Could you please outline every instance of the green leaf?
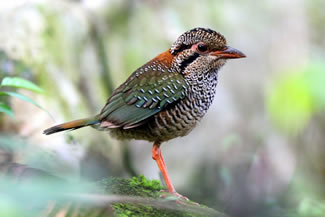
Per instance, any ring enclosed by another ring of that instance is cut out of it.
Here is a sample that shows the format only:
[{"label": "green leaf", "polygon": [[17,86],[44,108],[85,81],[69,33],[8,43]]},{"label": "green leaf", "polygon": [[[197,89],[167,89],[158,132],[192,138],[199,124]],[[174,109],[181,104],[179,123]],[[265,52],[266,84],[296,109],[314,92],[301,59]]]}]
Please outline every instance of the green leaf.
[{"label": "green leaf", "polygon": [[24,79],[19,77],[6,77],[2,80],[1,85],[2,86],[8,86],[13,87],[26,89],[35,92],[40,93],[44,93],[44,91],[39,87],[35,84],[30,81]]},{"label": "green leaf", "polygon": [[15,97],[27,102],[32,104],[43,110],[45,110],[42,107],[33,100],[30,98],[21,94],[15,92],[3,91],[4,92],[0,92],[0,95],[4,95],[11,96]]},{"label": "green leaf", "polygon": [[6,104],[2,102],[0,102],[0,112],[6,113],[8,115],[12,118],[15,119],[14,116],[12,109]]},{"label": "green leaf", "polygon": [[0,92],[0,95],[4,95],[11,96],[18,98],[24,101],[32,104],[44,111],[53,119],[53,118],[49,113],[48,111],[43,108],[33,100],[30,98],[21,94],[15,92],[3,91],[4,92]]},{"label": "green leaf", "polygon": [[39,108],[45,112],[54,120],[54,119],[50,113],[38,104],[35,101],[28,97],[21,94],[14,92],[6,91],[2,91],[1,90],[0,95],[10,96],[15,97],[24,101],[32,104]]}]

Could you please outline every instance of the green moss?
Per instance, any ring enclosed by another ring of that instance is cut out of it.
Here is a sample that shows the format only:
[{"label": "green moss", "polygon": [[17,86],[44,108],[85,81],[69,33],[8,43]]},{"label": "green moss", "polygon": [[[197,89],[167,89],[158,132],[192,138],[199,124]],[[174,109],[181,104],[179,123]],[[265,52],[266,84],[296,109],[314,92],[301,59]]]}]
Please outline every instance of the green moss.
[{"label": "green moss", "polygon": [[142,175],[140,175],[140,176],[129,179],[118,178],[114,177],[105,179],[99,182],[99,185],[102,190],[103,188],[103,193],[108,193],[122,195],[138,196],[145,197],[149,197],[156,198],[160,196],[159,191],[162,190],[162,186],[158,180],[153,180],[151,181],[147,179]]},{"label": "green moss", "polygon": [[[138,196],[146,198],[160,198],[162,187],[159,181],[155,180],[150,180],[146,179],[143,175],[129,179],[117,178],[108,178],[101,181],[98,184],[100,188],[105,193],[120,195],[134,196]],[[189,212],[185,212],[170,210],[166,210],[152,207],[148,205],[142,205],[126,203],[115,203],[113,206],[115,216],[126,217],[134,217],[138,216],[149,217],[164,217],[171,216],[175,217],[192,216],[198,216],[198,214],[193,214]],[[175,205],[174,201],[166,199],[167,202],[172,202],[175,207],[183,206],[180,204]]]}]

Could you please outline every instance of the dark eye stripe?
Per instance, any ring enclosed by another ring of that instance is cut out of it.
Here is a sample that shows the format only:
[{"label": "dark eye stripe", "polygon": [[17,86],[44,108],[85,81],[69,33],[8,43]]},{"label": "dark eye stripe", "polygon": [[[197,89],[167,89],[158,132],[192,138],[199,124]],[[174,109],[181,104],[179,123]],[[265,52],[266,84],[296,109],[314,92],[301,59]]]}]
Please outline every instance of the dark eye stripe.
[{"label": "dark eye stripe", "polygon": [[199,57],[199,54],[198,53],[194,53],[190,56],[189,57],[189,58],[184,60],[181,64],[180,67],[181,71],[183,71],[188,65],[194,61]]}]

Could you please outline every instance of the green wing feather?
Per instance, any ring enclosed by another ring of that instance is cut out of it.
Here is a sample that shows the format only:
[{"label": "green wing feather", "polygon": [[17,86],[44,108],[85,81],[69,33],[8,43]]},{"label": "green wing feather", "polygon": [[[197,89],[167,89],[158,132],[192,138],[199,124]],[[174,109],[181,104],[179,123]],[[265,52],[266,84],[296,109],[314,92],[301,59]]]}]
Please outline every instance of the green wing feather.
[{"label": "green wing feather", "polygon": [[111,124],[109,127],[123,127],[124,129],[131,128],[141,125],[148,118],[161,111],[169,105],[185,97],[188,87],[188,86],[181,74],[170,72],[165,68],[144,67],[138,70],[130,76],[130,78],[117,89],[114,92],[108,100],[99,117],[102,122],[105,121]]}]

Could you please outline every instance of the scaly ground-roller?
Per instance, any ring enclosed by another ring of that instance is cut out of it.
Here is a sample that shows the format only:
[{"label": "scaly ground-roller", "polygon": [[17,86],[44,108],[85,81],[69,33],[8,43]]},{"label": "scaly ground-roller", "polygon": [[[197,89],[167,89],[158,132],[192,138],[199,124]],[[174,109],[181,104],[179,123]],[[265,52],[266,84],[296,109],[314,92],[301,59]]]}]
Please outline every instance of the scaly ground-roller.
[{"label": "scaly ground-roller", "polygon": [[161,152],[160,147],[161,143],[174,138],[187,135],[196,125],[205,114],[212,102],[216,91],[218,73],[221,67],[225,64],[227,59],[242,58],[246,56],[243,53],[233,48],[227,46],[224,36],[210,29],[202,28],[196,28],[182,34],[172,45],[170,49],[162,53],[138,69],[119,87],[115,90],[100,113],[98,115],[88,118],[69,122],[55,126],[45,130],[43,133],[47,135],[66,130],[73,130],[87,126],[91,126],[101,130],[108,130],[112,136],[118,139],[130,139],[145,140],[153,142],[152,157],[156,162],[163,176],[169,192],[179,197],[183,197],[176,192],[176,191],[170,180]]}]

